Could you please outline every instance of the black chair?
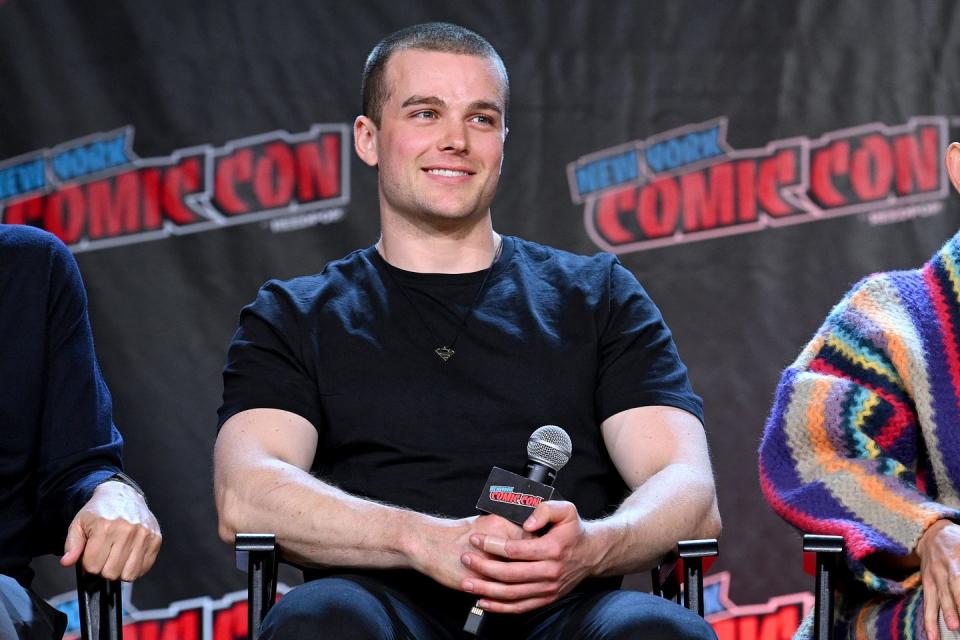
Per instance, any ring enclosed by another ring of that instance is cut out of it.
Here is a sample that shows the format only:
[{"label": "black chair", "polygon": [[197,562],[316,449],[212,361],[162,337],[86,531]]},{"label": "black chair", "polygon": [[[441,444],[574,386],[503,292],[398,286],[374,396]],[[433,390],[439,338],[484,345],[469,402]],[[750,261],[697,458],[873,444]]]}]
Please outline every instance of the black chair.
[{"label": "black chair", "polygon": [[814,640],[834,640],[834,588],[840,561],[844,552],[844,542],[841,536],[830,535],[804,534],[803,539],[803,552],[815,553],[815,569]]},{"label": "black chair", "polygon": [[[654,594],[670,599],[703,616],[704,612],[703,591],[704,558],[718,556],[718,541],[714,539],[681,541],[674,552],[660,565],[651,571]],[[275,602],[277,589],[278,548],[274,534],[248,534],[242,533],[235,536],[235,548],[239,568],[246,564],[248,591],[248,637],[253,640],[259,636],[259,627],[267,613]],[[681,592],[679,575],[683,572],[683,589]]]},{"label": "black chair", "polygon": [[99,576],[84,572],[78,561],[76,570],[77,576],[77,587],[82,640],[122,640],[122,618],[121,585],[119,580],[108,580]]},{"label": "black chair", "polygon": [[[703,575],[709,567],[704,565],[713,561],[706,558],[715,558],[719,552],[718,540],[714,539],[680,541],[675,551],[658,566],[651,571],[653,594],[676,601],[703,618],[704,614],[703,589]],[[681,594],[679,574],[682,570],[683,576],[683,588]]]},{"label": "black chair", "polygon": [[235,536],[235,546],[238,568],[245,569],[247,574],[248,608],[248,639],[255,640],[259,635],[260,624],[276,600],[277,585],[278,549],[274,534],[254,534],[240,533]]}]

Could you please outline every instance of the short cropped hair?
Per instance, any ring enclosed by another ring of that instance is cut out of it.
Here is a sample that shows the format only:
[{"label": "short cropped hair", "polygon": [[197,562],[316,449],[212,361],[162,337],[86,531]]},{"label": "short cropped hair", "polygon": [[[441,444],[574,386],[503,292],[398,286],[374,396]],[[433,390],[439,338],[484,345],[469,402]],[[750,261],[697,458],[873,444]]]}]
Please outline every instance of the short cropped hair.
[{"label": "short cropped hair", "polygon": [[442,22],[430,22],[411,26],[390,34],[374,47],[367,58],[363,71],[361,88],[362,114],[367,116],[379,127],[381,123],[383,106],[389,97],[389,88],[386,84],[385,73],[388,60],[395,52],[411,49],[470,55],[487,58],[494,63],[501,75],[504,95],[504,119],[509,101],[509,80],[505,66],[500,56],[491,44],[479,34],[458,25]]}]

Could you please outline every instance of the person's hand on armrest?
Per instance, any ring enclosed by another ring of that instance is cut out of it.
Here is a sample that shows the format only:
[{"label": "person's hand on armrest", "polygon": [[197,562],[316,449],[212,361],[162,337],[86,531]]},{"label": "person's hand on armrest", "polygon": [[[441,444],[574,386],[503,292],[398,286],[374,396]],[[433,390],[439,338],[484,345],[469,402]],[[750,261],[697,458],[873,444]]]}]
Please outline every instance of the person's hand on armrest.
[{"label": "person's hand on armrest", "polygon": [[108,579],[134,580],[145,574],[153,565],[158,554],[162,538],[157,520],[138,491],[123,482],[107,481],[97,486],[91,498],[76,515],[68,528],[61,565],[70,567],[80,560],[85,571],[103,576]]}]

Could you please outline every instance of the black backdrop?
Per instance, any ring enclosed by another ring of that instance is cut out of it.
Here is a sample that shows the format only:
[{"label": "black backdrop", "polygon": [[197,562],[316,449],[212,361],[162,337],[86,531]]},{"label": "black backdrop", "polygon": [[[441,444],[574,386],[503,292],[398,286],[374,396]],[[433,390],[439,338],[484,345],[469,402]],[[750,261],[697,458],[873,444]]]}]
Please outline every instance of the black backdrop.
[{"label": "black backdrop", "polygon": [[[493,208],[496,229],[580,253],[614,249],[658,301],[703,397],[724,520],[723,554],[715,569],[731,572],[731,598],[745,604],[811,588],[800,566],[798,535],[772,515],[758,490],[755,452],[778,376],[847,287],[868,272],[919,264],[955,231],[960,212],[955,195],[947,193],[941,160],[960,101],[956,70],[960,15],[953,2],[662,2],[369,0],[365,2],[187,2],[0,0],[0,220],[68,230],[86,282],[99,359],[114,396],[116,421],[125,435],[127,469],[141,481],[164,528],[165,545],[155,569],[134,586],[133,603],[142,610],[201,596],[219,597],[244,585],[227,547],[218,541],[211,492],[211,457],[223,359],[239,311],[265,279],[315,272],[326,262],[377,239],[376,174],[353,157],[349,128],[359,108],[359,75],[367,51],[383,35],[414,22],[446,19],[479,31],[499,49],[511,74],[513,91],[503,179]],[[304,198],[305,177],[265,150],[273,140],[294,154],[297,142],[320,149],[314,125],[325,125],[342,151],[324,156],[328,191]],[[753,181],[717,168],[741,158],[770,158],[776,149],[787,149],[781,168]],[[197,157],[196,172],[151,196],[147,169]],[[128,137],[115,167],[97,165],[96,133]],[[220,162],[249,147],[265,172],[257,184]],[[41,560],[37,587],[48,596],[69,589],[71,577]],[[221,178],[247,205],[241,214],[227,212],[214,193]],[[654,172],[650,150],[672,139],[672,169]],[[38,160],[46,171],[41,185],[11,174]],[[76,176],[58,173],[55,159],[73,152]],[[632,168],[614,171],[602,159],[625,153]],[[165,211],[166,227],[146,214],[148,201]]]}]

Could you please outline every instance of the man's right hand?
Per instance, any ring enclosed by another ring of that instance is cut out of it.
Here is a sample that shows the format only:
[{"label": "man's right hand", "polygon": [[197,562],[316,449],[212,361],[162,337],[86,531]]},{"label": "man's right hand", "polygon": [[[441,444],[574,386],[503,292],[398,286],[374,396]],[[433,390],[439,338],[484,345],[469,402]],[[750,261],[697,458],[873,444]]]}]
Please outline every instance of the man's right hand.
[{"label": "man's right hand", "polygon": [[958,601],[960,601],[960,526],[948,520],[940,520],[928,528],[918,542],[917,551],[921,561],[921,573],[924,602],[924,624],[928,640],[939,640],[938,611],[942,609],[945,622],[949,630],[957,630],[960,626],[960,615],[958,615]]},{"label": "man's right hand", "polygon": [[482,534],[504,539],[518,539],[532,537],[519,526],[497,515],[484,515],[455,520],[433,519],[426,529],[426,535],[418,535],[411,542],[410,560],[413,568],[449,588],[461,591],[464,579],[478,576],[464,565],[461,559],[465,553],[479,553],[470,542],[471,535]]}]

